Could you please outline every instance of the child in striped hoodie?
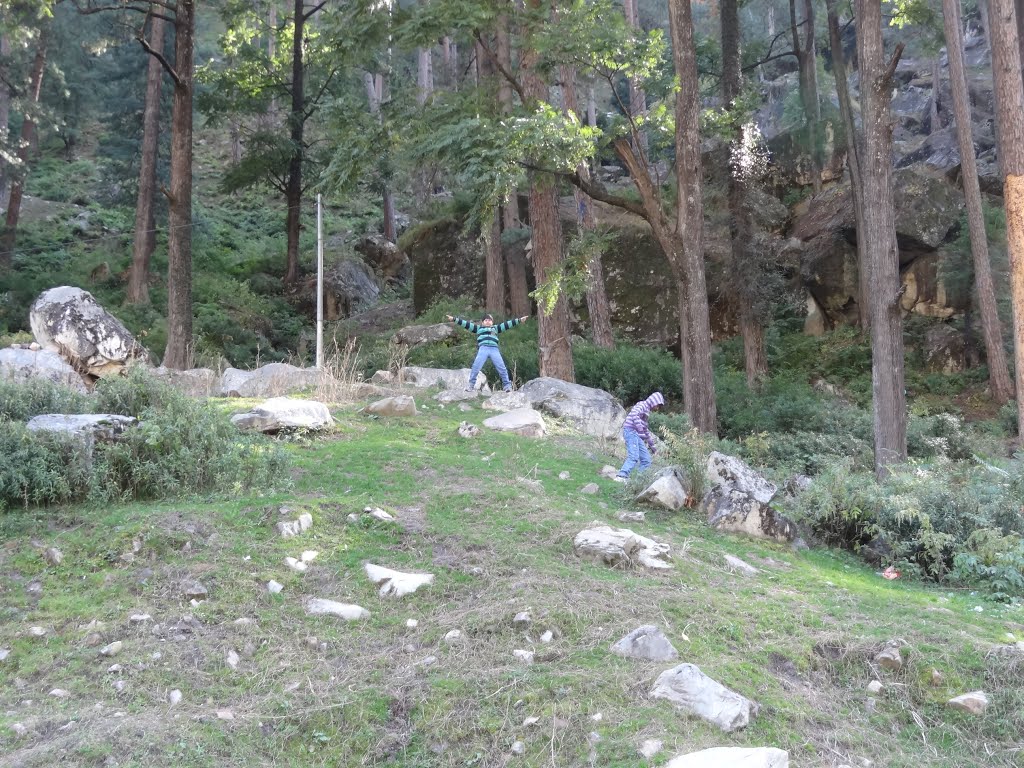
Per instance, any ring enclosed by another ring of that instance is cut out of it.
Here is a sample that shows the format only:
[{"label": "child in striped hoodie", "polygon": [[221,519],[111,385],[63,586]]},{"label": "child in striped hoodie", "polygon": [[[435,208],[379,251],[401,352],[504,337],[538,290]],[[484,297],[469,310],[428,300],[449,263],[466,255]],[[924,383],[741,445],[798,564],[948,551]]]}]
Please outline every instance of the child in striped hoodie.
[{"label": "child in striped hoodie", "polygon": [[630,411],[623,425],[623,435],[627,450],[627,458],[614,480],[618,482],[625,483],[634,467],[639,463],[641,472],[645,470],[652,464],[651,458],[656,452],[655,443],[648,426],[648,418],[651,411],[664,405],[665,401],[661,392],[654,392],[644,400],[636,404]]},{"label": "child in striped hoodie", "polygon": [[507,369],[500,352],[498,345],[498,334],[528,320],[528,316],[512,319],[495,326],[492,315],[486,313],[479,324],[447,314],[447,319],[477,335],[478,352],[472,365],[467,391],[474,391],[477,377],[486,361],[490,359],[497,371],[501,379],[504,391],[512,391],[512,386]]}]

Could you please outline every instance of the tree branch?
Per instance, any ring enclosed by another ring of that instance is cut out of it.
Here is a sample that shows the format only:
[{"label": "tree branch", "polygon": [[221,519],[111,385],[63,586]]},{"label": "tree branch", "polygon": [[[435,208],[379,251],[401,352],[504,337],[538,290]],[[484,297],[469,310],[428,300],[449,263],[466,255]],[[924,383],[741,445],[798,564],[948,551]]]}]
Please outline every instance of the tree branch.
[{"label": "tree branch", "polygon": [[898,42],[888,64],[880,79],[881,86],[885,87],[889,85],[897,67],[904,49],[904,42]]},{"label": "tree branch", "polygon": [[524,105],[530,103],[522,86],[512,73],[507,70],[502,64],[495,53],[489,49],[478,30],[474,30],[473,35],[475,39],[491,60],[500,73],[509,83],[519,96],[521,101]]},{"label": "tree branch", "polygon": [[168,16],[161,14],[152,13],[152,6],[158,6],[176,14],[176,5],[162,0],[148,0],[147,5],[136,5],[128,3],[100,6],[90,6],[88,1],[84,5],[76,0],[73,5],[80,14],[87,15],[110,11],[122,11],[126,10],[144,14],[148,16],[157,16],[173,24],[176,16]]},{"label": "tree branch", "polygon": [[318,4],[311,8],[309,12],[302,14],[303,21],[307,20],[320,10],[326,5],[326,0]]},{"label": "tree branch", "polygon": [[137,32],[136,38],[144,50],[150,55],[156,58],[174,81],[177,87],[182,87],[183,83],[182,80],[170,63],[163,55],[152,48],[149,42],[144,38],[144,27]]}]

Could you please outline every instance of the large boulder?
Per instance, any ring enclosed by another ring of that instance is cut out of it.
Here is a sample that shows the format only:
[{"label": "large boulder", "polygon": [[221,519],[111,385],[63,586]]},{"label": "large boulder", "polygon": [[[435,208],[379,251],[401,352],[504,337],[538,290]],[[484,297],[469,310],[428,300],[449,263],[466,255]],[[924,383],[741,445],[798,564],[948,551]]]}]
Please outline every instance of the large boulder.
[{"label": "large boulder", "polygon": [[671,642],[656,625],[644,625],[634,630],[612,645],[611,649],[616,655],[648,661],[664,662],[678,658],[678,652]]},{"label": "large boulder", "polygon": [[211,369],[203,368],[184,370],[169,369],[161,366],[152,370],[152,375],[164,381],[172,387],[192,397],[199,398],[211,397],[216,394],[220,380],[216,372]]},{"label": "large boulder", "polygon": [[574,552],[581,558],[617,567],[627,567],[634,564],[653,569],[665,569],[672,568],[670,561],[670,546],[645,537],[628,529],[617,529],[601,523],[594,523],[588,528],[578,533],[573,542]]},{"label": "large boulder", "polygon": [[34,432],[47,432],[84,438],[88,441],[113,442],[119,439],[127,429],[139,423],[136,419],[128,416],[112,414],[78,414],[74,415],[56,414],[42,414],[34,417],[26,424],[27,429]]},{"label": "large boulder", "polygon": [[787,751],[775,748],[716,747],[676,757],[669,761],[663,768],[789,768],[789,757]]},{"label": "large boulder", "polygon": [[753,497],[764,504],[769,503],[774,497],[777,492],[777,487],[752,469],[739,459],[713,450],[709,456],[707,464],[706,474],[708,482],[711,486],[729,485]]},{"label": "large boulder", "polygon": [[246,412],[233,415],[231,420],[240,430],[274,433],[284,430],[298,429],[311,430],[321,430],[333,425],[334,421],[326,405],[320,402],[281,397],[270,399]]},{"label": "large boulder", "polygon": [[682,469],[678,467],[667,467],[659,472],[648,486],[636,496],[636,500],[658,506],[671,511],[677,511],[687,504],[689,497],[689,483]]},{"label": "large boulder", "polygon": [[542,414],[530,408],[520,408],[501,413],[484,420],[483,425],[489,429],[501,432],[509,432],[528,437],[544,437],[546,433],[546,426]]},{"label": "large boulder", "polygon": [[91,294],[77,287],[61,286],[44,291],[31,306],[29,316],[30,325],[36,341],[45,349],[59,354],[76,369],[96,377],[118,375],[126,365],[137,360],[148,361],[148,353],[120,321],[104,309]]},{"label": "large boulder", "polygon": [[605,391],[548,377],[542,377],[525,383],[520,390],[527,398],[534,409],[566,421],[582,433],[605,439],[618,439],[626,413],[616,398]]},{"label": "large boulder", "polygon": [[926,370],[948,374],[965,371],[967,349],[966,340],[963,334],[953,327],[946,324],[938,324],[927,329],[925,333],[922,355],[924,359]]},{"label": "large boulder", "polygon": [[[465,389],[468,383],[471,369],[467,368],[459,369],[447,369],[427,368],[415,366],[402,367],[398,374],[398,379],[401,384],[422,388],[439,386],[443,389]],[[479,372],[474,387],[484,393],[490,392],[486,377],[483,372]]]},{"label": "large boulder", "polygon": [[404,327],[398,330],[392,338],[393,343],[411,347],[424,344],[437,343],[456,337],[458,333],[457,327],[449,322],[429,325],[413,325]]},{"label": "large boulder", "polygon": [[415,416],[418,412],[414,398],[406,395],[389,397],[372,403],[365,408],[366,412],[372,415],[390,417],[404,417]]},{"label": "large boulder", "polygon": [[412,266],[408,255],[379,233],[370,233],[365,236],[354,246],[354,250],[362,255],[367,264],[388,283],[402,283],[410,277]]},{"label": "large boulder", "polygon": [[770,506],[751,495],[730,485],[719,485],[712,488],[705,496],[701,503],[702,512],[707,516],[708,524],[719,531],[748,534],[755,537],[787,542],[795,540],[798,536],[797,528],[794,524]]},{"label": "large boulder", "polygon": [[[379,282],[372,269],[360,258],[353,256],[343,256],[337,261],[325,267],[324,278],[324,317],[328,322],[346,318],[374,307],[379,303],[381,288]],[[311,317],[315,317],[317,301],[317,277],[315,273],[307,276],[299,286],[294,298],[297,308]]]},{"label": "large boulder", "polygon": [[0,351],[0,378],[22,383],[26,383],[35,380],[44,380],[67,387],[75,391],[83,393],[87,392],[87,387],[81,375],[57,353],[45,350],[35,350],[19,348],[5,348]]},{"label": "large boulder", "polygon": [[705,674],[695,664],[683,663],[660,674],[651,692],[653,698],[667,699],[678,708],[698,716],[726,732],[744,728],[757,713],[759,708],[756,703],[722,685]]},{"label": "large boulder", "polygon": [[271,363],[251,371],[228,368],[221,377],[220,395],[226,397],[265,398],[290,394],[315,388],[323,379],[324,373],[315,367],[302,369],[286,363]]}]

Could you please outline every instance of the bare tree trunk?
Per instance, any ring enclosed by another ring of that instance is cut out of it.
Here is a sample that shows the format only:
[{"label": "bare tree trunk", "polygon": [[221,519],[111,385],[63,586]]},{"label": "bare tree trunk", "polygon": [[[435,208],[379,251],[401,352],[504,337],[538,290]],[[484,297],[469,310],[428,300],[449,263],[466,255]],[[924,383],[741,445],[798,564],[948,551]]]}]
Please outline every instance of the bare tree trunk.
[{"label": "bare tree trunk", "polygon": [[[646,94],[638,78],[630,78],[629,82],[630,88],[630,96],[629,109],[631,119],[642,122],[646,116],[647,111]],[[633,30],[640,31],[638,0],[624,0],[624,12],[627,23]],[[642,128],[634,133],[635,148],[646,165],[649,161],[649,143],[646,129]]]},{"label": "bare tree trunk", "polygon": [[290,286],[299,280],[299,244],[301,225],[303,147],[305,118],[304,111],[304,70],[303,54],[305,17],[304,0],[294,0],[292,59],[291,108],[288,120],[292,147],[292,155],[289,161],[288,174],[286,185],[286,221],[287,255],[284,283]]},{"label": "bare tree trunk", "polygon": [[195,0],[178,0],[176,4],[175,23],[175,84],[172,111],[172,135],[170,161],[171,167],[169,213],[168,256],[168,336],[163,365],[175,369],[188,368],[191,362],[193,318],[192,297],[192,251],[191,247],[192,221],[192,142]]},{"label": "bare tree trunk", "polygon": [[822,170],[820,126],[820,102],[818,91],[816,69],[815,18],[812,0],[804,0],[804,23],[806,27],[803,42],[801,42],[796,16],[796,0],[790,0],[790,17],[793,48],[797,56],[798,62],[801,100],[805,116],[810,151],[812,186],[815,194],[820,193],[822,188]]},{"label": "bare tree trunk", "polygon": [[888,67],[885,61],[881,27],[882,21],[881,0],[856,0],[858,54],[861,82],[861,97],[865,142],[863,171],[864,193],[864,231],[857,236],[863,238],[871,264],[871,324],[875,470],[880,479],[887,475],[889,466],[905,461],[907,456],[906,433],[907,420],[904,381],[904,353],[900,301],[901,289],[893,207],[890,110],[889,106],[893,72],[903,47],[899,45]]},{"label": "bare tree trunk", "polygon": [[148,61],[143,121],[143,137],[141,151],[132,263],[129,273],[126,301],[130,304],[149,304],[148,284],[150,259],[155,245],[155,214],[156,174],[158,153],[161,80],[163,69],[155,54],[162,55],[164,19],[154,15],[151,21],[150,46],[154,53]]},{"label": "bare tree trunk", "polygon": [[[397,227],[396,214],[393,196],[387,179],[381,178],[380,182],[382,190],[383,232],[384,237],[390,242],[397,242]],[[364,83],[368,98],[370,113],[382,121],[381,108],[385,90],[385,82],[382,74],[364,73]]]},{"label": "bare tree trunk", "polygon": [[1017,37],[1017,25],[1013,0],[992,0],[989,9],[991,26],[993,71],[995,88],[997,120],[1001,130],[1003,157],[1001,170],[1004,175],[1004,193],[1013,313],[1015,360],[1015,389],[1017,393],[1018,429],[1024,428],[1024,397],[1019,395],[1024,389],[1024,83],[1021,76],[1021,55]]},{"label": "bare tree trunk", "polygon": [[675,233],[683,247],[667,255],[676,266],[680,291],[681,316],[680,325],[683,352],[685,408],[693,424],[698,430],[713,433],[718,429],[711,354],[711,336],[704,264],[703,239],[702,175],[699,123],[699,88],[690,0],[669,0],[669,16],[675,71],[681,83],[675,106],[675,142],[677,165],[677,217]]},{"label": "bare tree trunk", "polygon": [[433,57],[431,48],[421,47],[417,49],[418,57],[417,86],[417,103],[421,106],[425,104],[433,93],[434,89],[433,64]]},{"label": "bare tree trunk", "polygon": [[[11,96],[11,92],[7,83],[0,83],[0,146],[6,146],[9,138],[9,127]],[[6,211],[8,206],[10,190],[10,181],[9,166],[5,158],[0,157],[0,210]],[[10,53],[10,42],[6,33],[0,33],[0,59],[6,60]]]},{"label": "bare tree trunk", "polygon": [[491,218],[491,224],[488,235],[485,239],[485,270],[486,282],[485,309],[494,312],[503,313],[505,308],[504,262],[501,245],[501,224],[500,211],[495,210]]},{"label": "bare tree trunk", "polygon": [[[849,90],[844,51],[841,40],[838,15],[836,9],[836,0],[826,0],[827,14],[834,75],[842,120],[847,143],[847,153],[857,233],[864,232],[864,211],[863,188],[860,161],[862,151],[854,122],[852,105]],[[869,297],[870,293],[870,270],[863,237],[857,236],[858,287],[858,311],[862,334],[866,334],[870,327]]]},{"label": "bare tree trunk", "polygon": [[[759,282],[757,265],[752,263],[754,256],[750,250],[752,227],[746,191],[748,180],[741,177],[742,169],[737,161],[742,148],[743,126],[737,121],[734,126],[730,154],[728,193],[732,263],[732,291],[738,300],[740,329],[744,344],[745,367],[748,386],[752,389],[757,388],[768,372],[767,357],[764,344],[764,329],[757,312],[756,286]],[[720,0],[720,15],[722,58],[722,88],[723,104],[727,109],[732,107],[742,88],[740,49],[741,33],[737,0]]]},{"label": "bare tree trunk", "polygon": [[949,64],[950,86],[961,158],[961,171],[967,207],[971,245],[982,330],[989,370],[990,387],[993,399],[1000,405],[1013,398],[1014,390],[1009,375],[998,312],[987,242],[971,127],[969,98],[966,80],[963,44],[963,29],[960,11],[960,0],[943,0],[943,14]]},{"label": "bare tree trunk", "polygon": [[[268,34],[267,47],[268,57],[272,62],[276,56],[277,11],[277,0],[269,0],[268,15]],[[277,97],[272,95],[269,107],[268,116],[272,119],[276,116],[277,110]]]},{"label": "bare tree trunk", "polygon": [[932,93],[930,103],[930,126],[929,133],[933,134],[942,127],[940,122],[939,109],[941,81],[940,58],[938,54],[932,58]]},{"label": "bare tree trunk", "polygon": [[[34,117],[29,111],[23,117],[21,136],[21,145],[18,151],[20,166],[11,186],[3,235],[0,239],[0,271],[10,271],[16,241],[19,218],[30,154],[34,148],[36,137],[36,123]],[[44,27],[40,34],[31,71],[28,96],[31,105],[39,104],[49,38],[49,30]]]},{"label": "bare tree trunk", "polygon": [[988,6],[988,0],[978,0],[977,5],[978,11],[983,33],[986,42],[991,52],[991,39]]}]

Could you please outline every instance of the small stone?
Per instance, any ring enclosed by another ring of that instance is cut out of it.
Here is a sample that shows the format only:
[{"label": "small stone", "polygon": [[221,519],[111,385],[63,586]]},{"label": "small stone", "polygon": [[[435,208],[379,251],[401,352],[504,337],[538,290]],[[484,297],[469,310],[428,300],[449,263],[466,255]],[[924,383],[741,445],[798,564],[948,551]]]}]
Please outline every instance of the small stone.
[{"label": "small stone", "polygon": [[525,754],[525,750],[526,748],[524,742],[520,741],[516,741],[511,745],[511,750],[512,754],[519,756]]},{"label": "small stone", "polygon": [[190,606],[193,608],[197,608],[205,601],[201,600],[193,599],[190,602]]},{"label": "small stone", "polygon": [[531,617],[529,612],[524,611],[516,614],[513,620],[513,625],[516,627],[523,628],[527,626],[531,623]]},{"label": "small stone", "polygon": [[875,660],[882,668],[893,671],[897,671],[902,668],[903,662],[900,651],[899,646],[890,644],[875,656]]},{"label": "small stone", "polygon": [[593,731],[588,734],[588,741],[592,746],[595,745],[601,741],[601,735],[595,731]]},{"label": "small stone", "polygon": [[521,662],[528,665],[533,664],[534,660],[534,654],[532,651],[521,649],[515,649],[513,652],[514,657]]},{"label": "small stone", "polygon": [[304,514],[300,515],[297,521],[298,522],[300,531],[306,531],[311,527],[313,523],[313,519],[311,514],[307,513],[302,513]]},{"label": "small stone", "polygon": [[953,698],[948,701],[949,706],[964,712],[974,715],[983,715],[989,704],[988,698],[984,691],[979,690],[961,695]]},{"label": "small stone", "polygon": [[314,650],[318,650],[319,646],[319,639],[315,636],[307,636],[304,642],[310,649]]},{"label": "small stone", "polygon": [[28,732],[28,728],[21,723],[17,722],[11,725],[11,730],[19,737],[24,737]]},{"label": "small stone", "polygon": [[122,679],[117,679],[113,684],[113,689],[118,693],[124,693],[127,689],[128,685],[126,681]]},{"label": "small stone", "polygon": [[308,550],[303,551],[300,558],[303,563],[309,563],[316,559],[318,555],[318,551]]},{"label": "small stone", "polygon": [[288,568],[295,572],[302,573],[306,571],[308,567],[306,563],[293,557],[285,557],[285,563]]},{"label": "small stone", "polygon": [[232,711],[225,709],[217,710],[216,715],[219,720],[226,721],[234,721],[234,715]]},{"label": "small stone", "polygon": [[307,599],[305,606],[307,613],[311,615],[329,615],[351,621],[366,619],[370,616],[369,611],[357,605],[347,604],[320,598]]},{"label": "small stone", "polygon": [[595,483],[588,483],[580,489],[580,492],[587,495],[594,495],[600,492],[600,487]]},{"label": "small stone", "polygon": [[602,713],[598,712],[591,716],[591,719],[595,722],[600,722],[603,718],[603,717]]},{"label": "small stone", "polygon": [[883,690],[883,686],[881,682],[877,680],[873,680],[868,684],[867,689],[871,694],[878,694]]},{"label": "small stone", "polygon": [[873,697],[868,697],[864,703],[864,709],[867,714],[871,714],[875,712],[877,705],[877,700]]},{"label": "small stone", "polygon": [[346,519],[349,524],[354,524],[359,522],[359,516],[351,512]]},{"label": "small stone", "polygon": [[100,655],[107,657],[111,657],[117,655],[123,648],[123,641],[114,641],[100,650]]},{"label": "small stone", "polygon": [[45,561],[50,565],[55,567],[60,565],[63,559],[63,554],[59,548],[52,547],[45,550],[44,555]]},{"label": "small stone", "polygon": [[616,518],[623,522],[645,522],[645,511],[639,510],[621,510],[616,513]]},{"label": "small stone", "polygon": [[67,698],[71,696],[70,692],[64,689],[56,688],[50,691],[49,695],[56,698]]},{"label": "small stone", "polygon": [[237,626],[250,626],[255,624],[254,620],[248,617],[242,617],[237,619],[233,623]]},{"label": "small stone", "polygon": [[151,620],[150,614],[146,613],[139,614],[134,614],[129,617],[129,623],[134,625],[138,625],[142,624]]},{"label": "small stone", "polygon": [[43,637],[47,634],[47,630],[45,628],[38,626],[32,626],[28,631],[31,636],[38,637]]},{"label": "small stone", "polygon": [[761,571],[739,558],[729,554],[725,554],[724,559],[727,565],[733,570],[747,577],[752,577],[758,575]]},{"label": "small stone", "polygon": [[432,655],[421,659],[418,663],[419,666],[429,666],[437,662],[437,657]]},{"label": "small stone", "polygon": [[284,586],[278,582],[274,580],[270,580],[267,584],[268,591],[272,594],[279,594],[283,590]]},{"label": "small stone", "polygon": [[184,590],[184,598],[191,600],[205,600],[208,596],[208,591],[204,585],[198,582],[193,583],[188,585],[187,584]]},{"label": "small stone", "polygon": [[540,718],[536,716],[529,716],[524,719],[522,725],[524,727],[529,727],[537,724],[540,720]]},{"label": "small stone", "polygon": [[238,653],[233,649],[228,651],[225,659],[226,663],[232,670],[236,670],[240,663],[240,658]]},{"label": "small stone", "polygon": [[663,741],[655,739],[646,739],[641,745],[638,750],[641,756],[649,759],[653,757],[661,751],[663,747]]},{"label": "small stone", "polygon": [[461,630],[454,629],[447,632],[444,636],[444,642],[450,645],[461,643],[463,638]]},{"label": "small stone", "polygon": [[4,648],[0,648],[0,662],[5,661],[9,656],[11,652],[10,649]]},{"label": "small stone", "polygon": [[395,518],[389,513],[382,509],[375,507],[365,507],[364,513],[377,520],[383,522],[394,522]]},{"label": "small stone", "polygon": [[933,687],[941,687],[944,683],[944,677],[940,671],[934,668],[931,670],[930,682]]},{"label": "small stone", "polygon": [[540,637],[540,641],[543,643],[550,643],[553,639],[553,634],[551,630],[546,630]]},{"label": "small stone", "polygon": [[615,477],[618,472],[617,468],[609,465],[604,465],[599,472],[599,476],[610,479]]},{"label": "small stone", "polygon": [[120,673],[123,669],[122,665],[118,664],[114,664],[107,668],[107,673],[112,674],[116,674]]},{"label": "small stone", "polygon": [[181,702],[183,697],[182,692],[178,689],[173,689],[168,695],[168,701],[171,706],[175,706]]},{"label": "small stone", "polygon": [[406,627],[412,629],[416,628],[418,625],[418,621],[415,619],[408,619],[406,623]]},{"label": "small stone", "polygon": [[559,479],[564,481],[567,480],[571,479],[571,474],[567,471],[563,471],[559,473]]}]

